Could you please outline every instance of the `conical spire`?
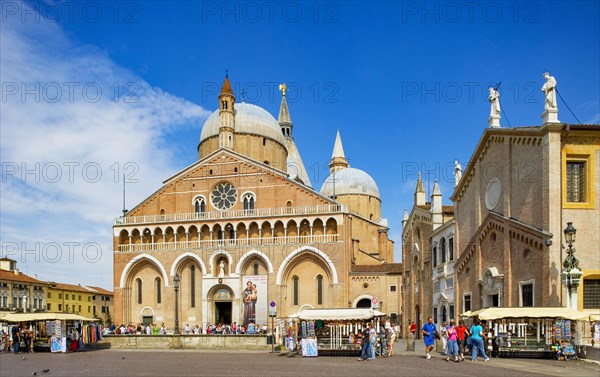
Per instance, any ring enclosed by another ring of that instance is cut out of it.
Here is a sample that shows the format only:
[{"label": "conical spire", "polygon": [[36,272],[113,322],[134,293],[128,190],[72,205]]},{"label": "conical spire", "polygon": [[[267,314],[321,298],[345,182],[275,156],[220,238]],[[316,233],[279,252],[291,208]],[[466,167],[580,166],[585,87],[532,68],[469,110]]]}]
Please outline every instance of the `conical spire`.
[{"label": "conical spire", "polygon": [[420,171],[418,174],[418,178],[416,188],[414,195],[414,205],[425,205],[425,190],[424,190]]},{"label": "conical spire", "polygon": [[421,173],[419,170],[418,175],[418,179],[416,189],[416,193],[425,193],[425,192],[422,181]]},{"label": "conical spire", "polygon": [[404,211],[403,220],[402,219],[403,223],[407,221],[408,221],[409,217],[409,215],[407,210],[405,207]]},{"label": "conical spire", "polygon": [[329,164],[330,168],[330,175],[344,168],[348,168],[349,165],[345,157],[340,134],[339,129],[337,131],[336,138],[332,155],[332,157]]},{"label": "conical spire", "polygon": [[434,184],[433,191],[432,195],[440,195],[441,197],[441,191],[439,187],[438,181],[436,180],[434,180]]},{"label": "conical spire", "polygon": [[332,158],[341,158],[345,159],[345,156],[342,143],[340,133],[338,128],[337,132],[333,151],[331,159]]},{"label": "conical spire", "polygon": [[432,222],[433,230],[440,226],[443,222],[442,209],[442,195],[437,180],[434,180],[433,192],[431,196],[431,206],[430,211],[432,214]]},{"label": "conical spire", "polygon": [[228,73],[226,73],[225,79],[222,86],[220,95],[221,94],[229,94],[233,95],[233,93],[230,82],[228,78]]},{"label": "conical spire", "polygon": [[287,123],[291,124],[292,122],[290,116],[286,99],[286,92],[287,88],[285,83],[279,85],[279,87],[282,93],[282,99],[279,114],[278,121],[280,125],[283,123]]}]

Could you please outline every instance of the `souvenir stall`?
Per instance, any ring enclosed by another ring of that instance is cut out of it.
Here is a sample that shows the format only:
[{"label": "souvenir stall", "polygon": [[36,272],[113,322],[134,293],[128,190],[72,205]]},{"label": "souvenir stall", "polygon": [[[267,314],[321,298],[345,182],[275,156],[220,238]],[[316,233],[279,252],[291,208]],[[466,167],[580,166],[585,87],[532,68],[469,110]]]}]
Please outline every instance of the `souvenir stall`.
[{"label": "souvenir stall", "polygon": [[0,319],[0,321],[12,324],[20,323],[23,326],[27,326],[29,331],[33,332],[32,350],[35,352],[57,352],[78,351],[84,349],[86,344],[92,344],[102,339],[101,330],[101,326],[91,323],[96,320],[69,313],[11,313]]},{"label": "souvenir stall", "polygon": [[485,320],[488,342],[487,349],[492,351],[492,356],[516,358],[548,358],[567,357],[575,355],[574,346],[581,344],[581,332],[585,323],[589,318],[589,314],[566,308],[530,307],[524,308],[501,308],[496,307],[479,310],[468,314],[471,318],[478,317],[481,321]]},{"label": "souvenir stall", "polygon": [[297,336],[300,341],[303,356],[312,357],[320,355],[360,356],[360,334],[365,322],[373,321],[376,329],[380,329],[380,319],[386,314],[369,308],[350,308],[348,309],[312,309],[304,310],[292,316],[292,319],[296,321],[298,331]]}]

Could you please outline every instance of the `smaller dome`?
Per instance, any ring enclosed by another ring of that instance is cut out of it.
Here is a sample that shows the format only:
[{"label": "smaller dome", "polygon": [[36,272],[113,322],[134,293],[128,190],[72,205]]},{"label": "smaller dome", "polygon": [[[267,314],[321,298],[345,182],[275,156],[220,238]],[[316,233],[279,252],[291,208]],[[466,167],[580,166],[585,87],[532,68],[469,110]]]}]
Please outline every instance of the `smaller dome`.
[{"label": "smaller dome", "polygon": [[379,190],[373,178],[365,172],[359,169],[351,168],[345,168],[336,172],[328,177],[323,184],[320,193],[325,196],[330,197],[334,195],[334,187],[335,189],[335,195],[352,194],[370,195],[375,197],[380,198]]}]

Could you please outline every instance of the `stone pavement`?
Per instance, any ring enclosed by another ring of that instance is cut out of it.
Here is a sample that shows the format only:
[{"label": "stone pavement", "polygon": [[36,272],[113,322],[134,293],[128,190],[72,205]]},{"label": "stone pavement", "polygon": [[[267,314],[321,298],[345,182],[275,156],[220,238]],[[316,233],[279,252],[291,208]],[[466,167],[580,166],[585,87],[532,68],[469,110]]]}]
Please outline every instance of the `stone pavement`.
[{"label": "stone pavement", "polygon": [[[527,376],[538,377],[552,375],[562,375],[599,377],[600,373],[600,365],[581,361],[563,362],[552,360],[531,360],[493,359],[488,362],[475,362],[447,363],[442,355],[434,353],[431,360],[425,360],[422,342],[417,341],[417,352],[405,352],[406,344],[400,341],[395,344],[395,357],[359,362],[350,357],[320,357],[311,359],[274,353],[251,351],[199,351],[189,350],[183,351],[163,350],[99,350],[76,353],[58,354],[42,353],[17,355],[6,353],[0,353],[0,376],[42,376],[183,376],[295,376],[359,377],[370,376],[442,376],[446,377],[485,376]],[[47,368],[50,372],[44,373]]]}]

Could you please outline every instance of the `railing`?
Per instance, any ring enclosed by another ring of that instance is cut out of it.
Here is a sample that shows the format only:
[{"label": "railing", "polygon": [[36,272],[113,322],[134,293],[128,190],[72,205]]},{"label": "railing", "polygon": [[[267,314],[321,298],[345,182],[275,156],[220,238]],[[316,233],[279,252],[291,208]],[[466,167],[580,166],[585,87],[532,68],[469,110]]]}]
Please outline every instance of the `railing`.
[{"label": "railing", "polygon": [[319,243],[334,243],[338,242],[338,234],[329,234],[325,235],[271,237],[213,240],[191,241],[153,243],[118,245],[118,252],[131,253],[131,252],[160,251],[169,251],[199,249],[230,248],[251,246],[270,245],[304,244]]},{"label": "railing", "polygon": [[199,213],[182,213],[174,214],[156,215],[121,217],[115,218],[114,225],[122,225],[152,223],[160,223],[176,221],[197,221],[247,217],[259,217],[314,214],[325,213],[339,213],[348,211],[347,206],[340,204],[332,204],[330,205],[304,206],[271,208],[264,208],[249,210],[241,210],[215,211]]}]

